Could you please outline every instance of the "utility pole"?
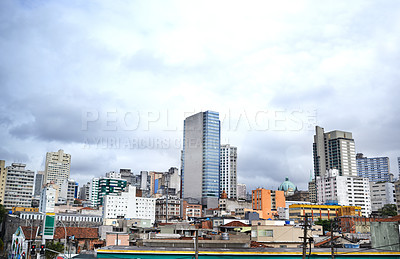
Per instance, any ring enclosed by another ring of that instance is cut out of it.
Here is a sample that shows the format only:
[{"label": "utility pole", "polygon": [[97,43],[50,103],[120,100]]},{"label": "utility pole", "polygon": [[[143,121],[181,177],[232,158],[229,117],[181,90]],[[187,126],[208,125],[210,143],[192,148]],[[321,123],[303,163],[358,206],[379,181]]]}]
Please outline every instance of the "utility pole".
[{"label": "utility pole", "polygon": [[333,234],[334,232],[338,232],[339,231],[338,226],[338,221],[337,223],[338,218],[334,218],[334,220],[331,220],[331,258],[333,259],[335,258],[334,249],[334,242],[333,238],[334,238]]},{"label": "utility pole", "polygon": [[304,228],[303,234],[304,233],[303,237],[299,237],[303,239],[302,259],[304,259],[306,258],[307,248],[307,235],[308,229],[307,229],[309,225],[308,220],[309,216],[307,214],[303,216],[300,216],[304,218],[304,224],[302,225]]},{"label": "utility pole", "polygon": [[198,245],[198,230],[195,230],[195,259],[198,259],[199,250]]}]

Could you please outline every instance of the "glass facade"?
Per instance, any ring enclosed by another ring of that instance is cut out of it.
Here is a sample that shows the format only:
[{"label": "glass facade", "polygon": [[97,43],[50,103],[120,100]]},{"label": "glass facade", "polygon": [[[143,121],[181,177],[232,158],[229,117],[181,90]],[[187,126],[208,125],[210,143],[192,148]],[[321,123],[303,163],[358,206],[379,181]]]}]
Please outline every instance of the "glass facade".
[{"label": "glass facade", "polygon": [[219,197],[220,157],[220,129],[219,112],[207,111],[203,113],[203,170],[202,197]]},{"label": "glass facade", "polygon": [[[207,111],[206,112],[198,113],[185,119],[184,125],[183,146],[181,165],[182,167],[182,192],[184,198],[192,197],[197,199],[200,198],[214,197],[218,198],[220,194],[220,129],[219,112]],[[199,184],[197,189],[196,184]]]}]

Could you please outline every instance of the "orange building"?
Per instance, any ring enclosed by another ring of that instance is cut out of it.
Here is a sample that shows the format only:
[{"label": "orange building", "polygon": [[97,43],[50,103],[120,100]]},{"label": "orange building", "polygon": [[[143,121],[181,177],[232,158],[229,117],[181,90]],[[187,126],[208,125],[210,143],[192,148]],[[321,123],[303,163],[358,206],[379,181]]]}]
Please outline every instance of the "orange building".
[{"label": "orange building", "polygon": [[260,217],[264,219],[273,219],[276,214],[277,216],[277,209],[280,207],[285,207],[285,200],[284,191],[276,191],[268,190],[261,188],[255,189],[257,190],[252,190],[252,208],[259,213]]}]

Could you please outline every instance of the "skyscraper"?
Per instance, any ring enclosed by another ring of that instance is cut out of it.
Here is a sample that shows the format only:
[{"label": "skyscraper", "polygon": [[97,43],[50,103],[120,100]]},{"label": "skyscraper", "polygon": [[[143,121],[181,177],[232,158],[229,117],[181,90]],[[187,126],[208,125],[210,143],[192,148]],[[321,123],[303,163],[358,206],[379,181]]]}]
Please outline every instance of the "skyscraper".
[{"label": "skyscraper", "polygon": [[184,122],[184,127],[182,161],[182,186],[183,198],[193,198],[199,200],[205,205],[214,198],[218,200],[220,192],[220,127],[219,112],[207,111],[201,112],[186,118]]},{"label": "skyscraper", "polygon": [[372,158],[364,157],[362,153],[358,153],[356,158],[357,166],[358,176],[363,177],[369,178],[369,182],[376,182],[383,181],[387,182],[390,181],[390,165],[388,157],[376,157]]},{"label": "skyscraper", "polygon": [[53,182],[58,186],[58,191],[60,191],[61,185],[65,180],[68,181],[70,175],[70,171],[71,155],[64,153],[64,151],[60,149],[58,152],[47,152],[46,157],[45,170],[44,183],[48,183]]},{"label": "skyscraper", "polygon": [[313,150],[314,164],[314,172],[315,176],[324,175],[327,170],[332,169],[337,169],[340,176],[357,176],[356,160],[355,145],[354,140],[352,137],[352,133],[337,130],[325,133],[323,128],[316,126],[316,133],[314,136]]},{"label": "skyscraper", "polygon": [[220,154],[220,191],[226,193],[228,198],[233,199],[237,199],[237,147],[230,146],[229,144],[224,144],[226,145],[221,145]]}]

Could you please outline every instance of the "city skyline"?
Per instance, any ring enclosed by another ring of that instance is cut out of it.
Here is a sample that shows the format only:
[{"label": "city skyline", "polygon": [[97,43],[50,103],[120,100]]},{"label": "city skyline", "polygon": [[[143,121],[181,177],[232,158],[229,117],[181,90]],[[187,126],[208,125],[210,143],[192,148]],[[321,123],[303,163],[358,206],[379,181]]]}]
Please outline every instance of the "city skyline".
[{"label": "city skyline", "polygon": [[0,157],[9,165],[14,162],[23,163],[36,172],[44,170],[45,154],[62,149],[71,156],[71,178],[83,184],[112,170],[131,168],[135,174],[142,170],[166,171],[171,167],[179,167],[184,118],[201,111],[212,110],[219,112],[221,123],[221,143],[229,143],[238,148],[237,169],[239,183],[245,183],[249,190],[261,186],[274,190],[287,176],[301,189],[306,190],[310,172],[313,168],[312,145],[315,124],[330,130],[341,130],[353,133],[357,152],[369,157],[389,157],[393,175],[398,176],[396,158],[400,156],[400,137],[397,133],[400,123],[398,118],[400,93],[397,89],[399,65],[400,28],[397,16],[400,2],[335,1],[328,4],[317,1],[277,2],[263,1],[247,4],[232,2],[209,3],[169,2],[149,3],[101,2],[97,3],[2,1],[0,7],[4,23],[2,29],[2,95],[4,100],[0,106]]}]

